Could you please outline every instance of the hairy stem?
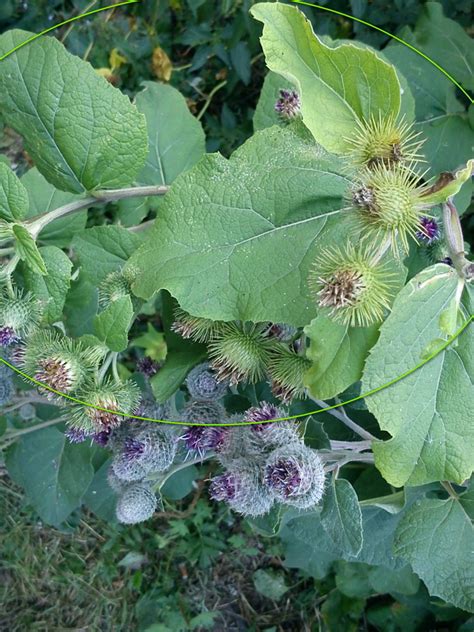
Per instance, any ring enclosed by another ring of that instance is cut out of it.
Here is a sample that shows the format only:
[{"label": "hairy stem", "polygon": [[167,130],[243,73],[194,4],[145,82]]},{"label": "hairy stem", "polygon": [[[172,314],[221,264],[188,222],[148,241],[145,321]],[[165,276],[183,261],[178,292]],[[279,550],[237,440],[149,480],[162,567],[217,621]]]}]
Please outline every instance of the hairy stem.
[{"label": "hairy stem", "polygon": [[356,452],[361,452],[366,450],[370,450],[371,446],[371,441],[355,441],[351,442],[345,441],[331,440],[330,445],[332,450],[352,450]]},{"label": "hairy stem", "polygon": [[85,197],[48,212],[35,217],[25,223],[32,236],[36,238],[46,225],[57,219],[100,203],[106,203],[136,197],[143,197],[163,195],[169,190],[167,186],[160,185],[158,186],[151,186],[133,187],[121,189],[96,191]]},{"label": "hairy stem", "polygon": [[[341,421],[349,428],[354,432],[367,441],[371,441],[376,439],[376,437],[357,424],[357,423],[350,419],[342,407],[341,407],[326,411]],[[329,408],[329,405],[325,401],[317,399],[310,397],[320,408]]]},{"label": "hairy stem", "polygon": [[460,219],[456,208],[453,201],[449,200],[443,206],[443,224],[450,257],[455,268],[462,280],[472,280],[474,277],[474,264],[466,258],[464,248],[464,239]]},{"label": "hairy stem", "polygon": [[46,421],[27,428],[12,431],[8,431],[3,435],[1,443],[8,442],[26,434],[28,434],[36,431],[62,422],[66,420],[64,416],[51,420]]},{"label": "hairy stem", "polygon": [[202,457],[197,457],[194,459],[177,464],[169,469],[163,476],[156,480],[153,486],[155,491],[159,491],[170,477],[179,471],[188,467],[192,465],[203,463],[211,459],[215,456],[213,453],[207,455]]}]

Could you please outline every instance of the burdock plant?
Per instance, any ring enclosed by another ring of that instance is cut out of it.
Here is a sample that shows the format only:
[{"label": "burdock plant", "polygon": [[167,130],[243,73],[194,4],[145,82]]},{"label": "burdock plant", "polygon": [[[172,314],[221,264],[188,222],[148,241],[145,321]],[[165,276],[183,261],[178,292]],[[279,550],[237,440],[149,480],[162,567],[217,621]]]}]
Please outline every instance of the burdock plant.
[{"label": "burdock plant", "polygon": [[309,285],[317,305],[337,321],[350,326],[367,326],[382,320],[389,307],[394,295],[394,277],[386,263],[381,262],[377,253],[372,247],[355,247],[348,243],[344,249],[335,248],[326,250],[321,253],[314,264],[309,277]]}]

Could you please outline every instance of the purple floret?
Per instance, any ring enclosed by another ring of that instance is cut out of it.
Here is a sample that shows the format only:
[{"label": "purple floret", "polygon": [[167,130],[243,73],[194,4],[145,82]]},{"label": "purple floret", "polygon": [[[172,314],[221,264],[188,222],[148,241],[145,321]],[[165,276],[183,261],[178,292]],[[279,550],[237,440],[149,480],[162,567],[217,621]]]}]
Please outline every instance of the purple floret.
[{"label": "purple floret", "polygon": [[300,469],[297,463],[292,459],[281,459],[274,464],[267,466],[265,470],[265,481],[266,485],[286,498],[298,492],[302,482]]},{"label": "purple floret", "polygon": [[436,221],[432,218],[426,217],[422,217],[420,220],[420,230],[416,232],[416,237],[421,241],[427,244],[430,244],[438,239],[440,235],[439,227]]}]

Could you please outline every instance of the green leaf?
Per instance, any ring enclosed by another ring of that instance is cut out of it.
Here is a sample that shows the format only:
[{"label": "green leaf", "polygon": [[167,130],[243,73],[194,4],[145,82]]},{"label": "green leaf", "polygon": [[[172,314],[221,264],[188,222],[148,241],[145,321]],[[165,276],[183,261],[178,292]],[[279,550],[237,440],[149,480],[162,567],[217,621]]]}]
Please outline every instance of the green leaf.
[{"label": "green leaf", "polygon": [[133,317],[133,308],[130,296],[123,296],[110,304],[94,318],[94,330],[97,337],[107,345],[109,349],[116,352],[120,352],[126,349],[128,345],[128,333]]},{"label": "green leaf", "polygon": [[285,558],[284,563],[285,567],[290,568],[297,568],[302,570],[309,575],[317,579],[324,579],[330,571],[332,563],[337,559],[337,555],[324,549],[314,549],[304,540],[297,538],[292,530],[288,528],[284,528],[279,535],[283,545]]},{"label": "green leaf", "polygon": [[13,222],[17,220],[21,220],[27,216],[28,210],[28,195],[23,185],[16,175],[8,165],[0,162],[0,218],[8,222]]},{"label": "green leaf", "polygon": [[43,521],[49,524],[57,525],[64,521],[80,504],[82,497],[92,480],[94,473],[90,460],[90,450],[86,444],[71,444],[57,428],[49,427],[24,436],[7,451],[6,464],[10,475],[17,484],[24,488],[29,500]]},{"label": "green leaf", "polygon": [[136,96],[137,109],[145,115],[148,131],[149,151],[145,165],[138,175],[137,182],[146,185],[171,184],[180,173],[189,169],[196,164],[205,152],[205,136],[200,122],[191,114],[184,98],[178,91],[169,85],[152,82],[144,82],[145,89]]},{"label": "green leaf", "polygon": [[336,574],[335,579],[338,590],[345,595],[352,598],[367,598],[373,595],[374,591],[369,581],[369,575],[370,567],[362,563],[348,563],[340,560],[336,565]]},{"label": "green leaf", "polygon": [[297,86],[301,97],[303,121],[318,142],[331,152],[344,153],[347,148],[346,138],[351,135],[358,120],[363,119],[367,120],[372,116],[396,116],[400,108],[400,85],[394,68],[380,59],[374,51],[349,44],[342,44],[333,48],[322,43],[313,32],[310,22],[297,8],[277,3],[263,3],[252,6],[251,12],[255,18],[264,23],[264,27],[261,42],[269,69],[279,74]]},{"label": "green leaf", "polygon": [[163,403],[173,395],[183,382],[187,374],[191,369],[205,358],[206,354],[205,348],[197,348],[187,351],[177,351],[169,352],[164,364],[160,369],[157,374],[150,379],[150,383],[154,396],[159,403]]},{"label": "green leaf", "polygon": [[474,43],[464,28],[459,24],[443,15],[443,8],[441,4],[436,2],[426,2],[423,6],[412,37],[408,41],[436,62],[465,88],[469,90],[474,90]]},{"label": "green leaf", "polygon": [[[117,188],[131,184],[144,163],[147,148],[145,120],[128,98],[95,72],[91,65],[70,54],[56,38],[43,36],[10,55],[2,63],[2,73],[0,77],[0,111],[5,122],[24,137],[25,147],[41,173],[57,188],[75,193],[102,188]],[[0,53],[6,53],[29,38],[32,34],[19,30],[11,30],[0,36]]]},{"label": "green leaf", "polygon": [[343,551],[345,556],[357,556],[363,545],[362,522],[362,516],[357,497],[352,485],[346,480],[333,478],[326,490],[321,513],[321,525],[332,542],[335,549]]},{"label": "green leaf", "polygon": [[71,287],[66,298],[66,302],[64,308],[64,323],[68,334],[74,337],[78,337],[86,333],[91,333],[93,329],[93,323],[98,307],[98,291],[96,286],[90,280],[80,277],[71,283]]},{"label": "green leaf", "polygon": [[307,324],[315,314],[315,307],[307,287],[309,269],[320,248],[332,238],[342,238],[346,228],[343,197],[349,183],[340,173],[342,168],[340,159],[323,151],[307,134],[303,137],[291,128],[271,128],[257,133],[227,160],[219,155],[208,155],[189,172],[179,177],[166,197],[155,224],[147,234],[145,243],[130,260],[130,265],[140,271],[132,290],[139,296],[149,298],[160,289],[167,288],[184,309],[194,315],[213,319],[285,322],[296,325]]},{"label": "green leaf", "polygon": [[281,573],[274,572],[263,569],[258,569],[253,574],[253,582],[256,591],[267,598],[277,601],[289,590],[289,586],[286,585],[284,577]]},{"label": "green leaf", "polygon": [[470,519],[474,521],[474,479],[472,479],[468,490],[463,493],[459,496],[459,500],[463,508],[467,514],[470,518]]},{"label": "green leaf", "polygon": [[374,590],[379,594],[390,593],[396,593],[406,595],[413,595],[417,593],[420,586],[420,582],[418,578],[413,572],[410,566],[406,565],[398,569],[389,569],[385,567],[377,567],[370,570],[368,577],[370,583]]},{"label": "green leaf", "polygon": [[[26,189],[29,199],[29,211],[26,217],[31,218],[50,211],[80,199],[80,195],[58,190],[44,178],[36,168],[32,168],[22,176],[21,182]],[[63,247],[68,247],[74,234],[81,232],[85,228],[87,217],[87,211],[83,210],[58,219],[46,225],[38,236],[38,243]]]},{"label": "green leaf", "polygon": [[406,512],[397,528],[394,544],[394,553],[409,562],[426,585],[431,595],[436,595],[460,608],[472,612],[474,611],[474,530],[471,521],[458,501],[453,498],[445,500],[426,498],[416,503]]},{"label": "green leaf", "polygon": [[360,379],[365,360],[371,347],[375,344],[378,336],[378,327],[374,326],[363,328],[341,325],[321,314],[319,314],[304,330],[310,341],[310,346],[307,352],[307,357],[314,363],[306,373],[304,382],[313,397],[320,399],[331,399]]},{"label": "green leaf", "polygon": [[121,268],[142,242],[142,237],[118,226],[110,225],[90,228],[75,236],[72,242],[72,247],[76,254],[81,270],[81,276],[90,281],[96,286],[110,273]]},{"label": "green leaf", "polygon": [[149,321],[147,324],[147,332],[131,341],[131,346],[142,348],[145,350],[145,355],[156,361],[161,361],[165,359],[167,352],[167,346],[165,340],[164,333],[156,330]]},{"label": "green leaf", "polygon": [[166,498],[172,500],[181,500],[194,490],[194,482],[198,477],[199,473],[197,469],[194,465],[190,465],[190,466],[180,470],[168,478],[163,486],[160,490],[161,494]]},{"label": "green leaf", "polygon": [[87,508],[91,510],[95,515],[109,523],[113,522],[117,522],[115,511],[117,496],[110,486],[107,479],[107,475],[110,465],[110,458],[96,471],[92,480],[83,498],[83,502]]},{"label": "green leaf", "polygon": [[[416,129],[426,141],[422,148],[422,152],[427,159],[427,165],[423,164],[422,169],[428,168],[430,176],[435,176],[444,171],[455,171],[461,163],[466,163],[472,156],[472,148],[474,144],[474,132],[464,114],[464,106],[456,97],[456,88],[452,82],[427,60],[419,55],[414,55],[412,51],[405,46],[391,42],[384,50],[384,55],[402,71],[416,99],[416,117],[418,122]],[[413,36],[409,29],[404,29],[400,34],[405,40],[423,50],[423,43]],[[456,50],[456,44],[453,39],[452,46]],[[457,79],[457,71],[451,74]],[[469,183],[462,188],[470,187]]]},{"label": "green leaf", "polygon": [[247,42],[243,41],[239,41],[230,51],[230,58],[237,75],[245,85],[249,84],[251,77],[251,54]]},{"label": "green leaf", "polygon": [[[474,335],[471,327],[462,336],[458,344],[453,344],[422,367],[396,383],[368,397],[366,401],[370,411],[375,415],[381,428],[389,432],[393,438],[388,441],[373,443],[376,465],[386,480],[396,488],[405,484],[414,485],[440,480],[464,481],[471,474],[473,466],[472,455],[474,448],[474,429],[470,421],[470,403],[474,397]],[[379,340],[371,351],[365,366],[362,390],[366,392],[383,385],[415,367],[429,352],[439,348],[450,332],[443,330],[445,311],[453,305],[458,289],[458,277],[455,270],[439,263],[423,271],[410,281],[396,298],[391,314],[382,326]]]},{"label": "green leaf", "polygon": [[34,272],[43,275],[47,275],[47,269],[33,237],[25,227],[21,225],[16,224],[12,226],[15,239],[15,250],[20,259]]},{"label": "green leaf", "polygon": [[44,308],[43,317],[44,322],[51,324],[61,319],[66,297],[70,287],[70,280],[72,263],[64,252],[55,246],[47,246],[39,249],[39,252],[45,265],[46,273],[44,276],[36,273],[27,268],[24,271],[25,285],[38,299],[42,300]]}]

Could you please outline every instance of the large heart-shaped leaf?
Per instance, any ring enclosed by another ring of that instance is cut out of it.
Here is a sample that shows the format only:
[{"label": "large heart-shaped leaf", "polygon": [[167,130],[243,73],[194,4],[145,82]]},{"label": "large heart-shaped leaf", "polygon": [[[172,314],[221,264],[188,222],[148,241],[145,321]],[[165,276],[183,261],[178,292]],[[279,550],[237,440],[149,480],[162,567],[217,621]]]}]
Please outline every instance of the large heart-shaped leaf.
[{"label": "large heart-shaped leaf", "polygon": [[339,158],[326,153],[307,133],[296,133],[293,129],[272,127],[256,134],[227,160],[219,155],[209,155],[175,181],[144,244],[130,260],[130,265],[140,273],[133,287],[138,296],[149,298],[159,289],[167,288],[185,310],[195,315],[214,319],[286,322],[299,325],[308,323],[315,314],[315,306],[309,295],[307,280],[310,267],[321,247],[342,237],[345,231],[343,196],[349,184]]}]

